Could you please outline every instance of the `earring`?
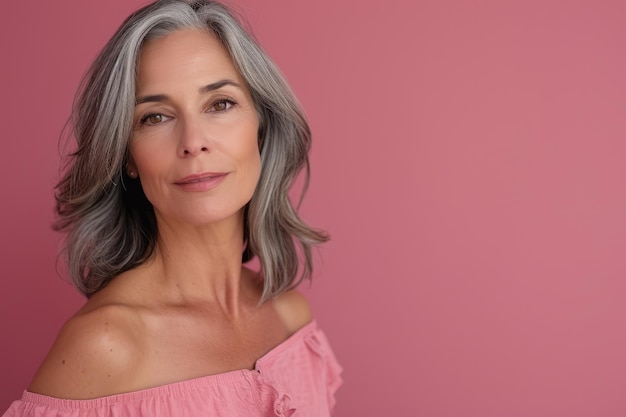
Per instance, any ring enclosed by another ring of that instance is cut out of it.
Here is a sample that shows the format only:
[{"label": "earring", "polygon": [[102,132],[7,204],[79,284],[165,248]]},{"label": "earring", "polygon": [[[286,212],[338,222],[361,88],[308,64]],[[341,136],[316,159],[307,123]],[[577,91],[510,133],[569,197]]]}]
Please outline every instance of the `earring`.
[{"label": "earring", "polygon": [[128,176],[133,179],[136,179],[138,175],[137,174],[134,170],[130,169],[129,171],[128,169]]}]

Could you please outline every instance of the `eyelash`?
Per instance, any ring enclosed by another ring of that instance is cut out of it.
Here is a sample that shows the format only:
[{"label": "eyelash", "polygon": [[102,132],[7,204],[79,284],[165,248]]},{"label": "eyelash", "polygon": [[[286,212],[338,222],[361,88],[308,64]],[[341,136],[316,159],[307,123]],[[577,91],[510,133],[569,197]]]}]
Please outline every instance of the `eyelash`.
[{"label": "eyelash", "polygon": [[233,99],[227,98],[221,98],[213,102],[209,108],[210,109],[216,106],[217,104],[226,103],[228,107],[224,110],[214,110],[214,112],[219,112],[217,113],[225,112],[229,110],[234,106],[237,104]]},{"label": "eyelash", "polygon": [[[142,125],[146,125],[147,120],[152,117],[155,116],[159,116],[167,118],[169,117],[159,113],[151,113],[144,116],[140,119],[140,124]],[[161,122],[153,124],[149,124],[148,126],[154,126],[154,125],[162,123],[164,121],[161,121]]]},{"label": "eyelash", "polygon": [[[210,106],[207,112],[216,113],[223,113],[228,111],[232,109],[237,103],[233,100],[229,98],[221,98],[214,101]],[[140,125],[145,125],[149,118],[156,116],[160,116],[169,119],[170,117],[160,113],[149,113],[140,118]],[[226,103],[227,108],[223,110],[209,110],[222,103]],[[162,120],[161,122],[149,125],[149,126],[153,126],[164,122]]]}]

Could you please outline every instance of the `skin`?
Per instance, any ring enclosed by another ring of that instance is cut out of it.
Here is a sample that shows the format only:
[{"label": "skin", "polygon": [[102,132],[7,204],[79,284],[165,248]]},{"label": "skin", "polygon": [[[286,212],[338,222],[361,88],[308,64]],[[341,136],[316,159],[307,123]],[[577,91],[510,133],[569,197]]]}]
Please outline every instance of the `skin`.
[{"label": "skin", "polygon": [[[91,297],[80,311],[65,324],[29,388],[31,392],[67,399],[87,399],[134,391],[189,379],[241,369],[252,369],[259,358],[311,320],[311,311],[303,296],[293,290],[259,306],[262,285],[257,273],[243,267],[241,260],[243,241],[243,208],[251,197],[260,174],[260,159],[257,139],[258,119],[249,91],[221,43],[212,34],[197,30],[185,30],[148,42],[142,50],[139,65],[134,133],[131,142],[128,173],[137,173],[147,197],[154,206],[158,224],[159,238],[154,255],[142,265],[115,278],[103,289]],[[216,172],[226,174],[214,187],[203,191],[185,189],[179,183],[181,178],[203,172]],[[229,82],[209,91],[202,88],[225,80]]]}]

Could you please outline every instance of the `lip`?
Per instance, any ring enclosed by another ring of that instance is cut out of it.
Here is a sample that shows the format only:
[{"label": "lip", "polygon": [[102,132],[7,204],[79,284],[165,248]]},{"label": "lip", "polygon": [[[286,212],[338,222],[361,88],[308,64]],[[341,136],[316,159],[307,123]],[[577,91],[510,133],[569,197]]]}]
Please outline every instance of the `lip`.
[{"label": "lip", "polygon": [[186,176],[175,181],[174,184],[186,191],[204,191],[209,190],[219,185],[228,174],[224,172],[206,172],[204,173],[194,174]]}]

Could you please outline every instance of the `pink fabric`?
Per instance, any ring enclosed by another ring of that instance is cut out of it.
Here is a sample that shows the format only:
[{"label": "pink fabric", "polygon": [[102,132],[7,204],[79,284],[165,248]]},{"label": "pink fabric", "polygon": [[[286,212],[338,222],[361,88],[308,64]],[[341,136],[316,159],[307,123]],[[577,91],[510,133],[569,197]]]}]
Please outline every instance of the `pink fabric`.
[{"label": "pink fabric", "polygon": [[273,349],[257,361],[254,370],[241,370],[198,378],[133,392],[87,400],[67,400],[49,397],[25,391],[21,400],[15,401],[2,417],[26,416],[31,417],[132,417],[136,416],[207,417],[296,416],[329,417],[335,401],[334,393],[341,384],[341,369],[334,356],[325,336],[313,321],[302,328],[284,342]]}]

